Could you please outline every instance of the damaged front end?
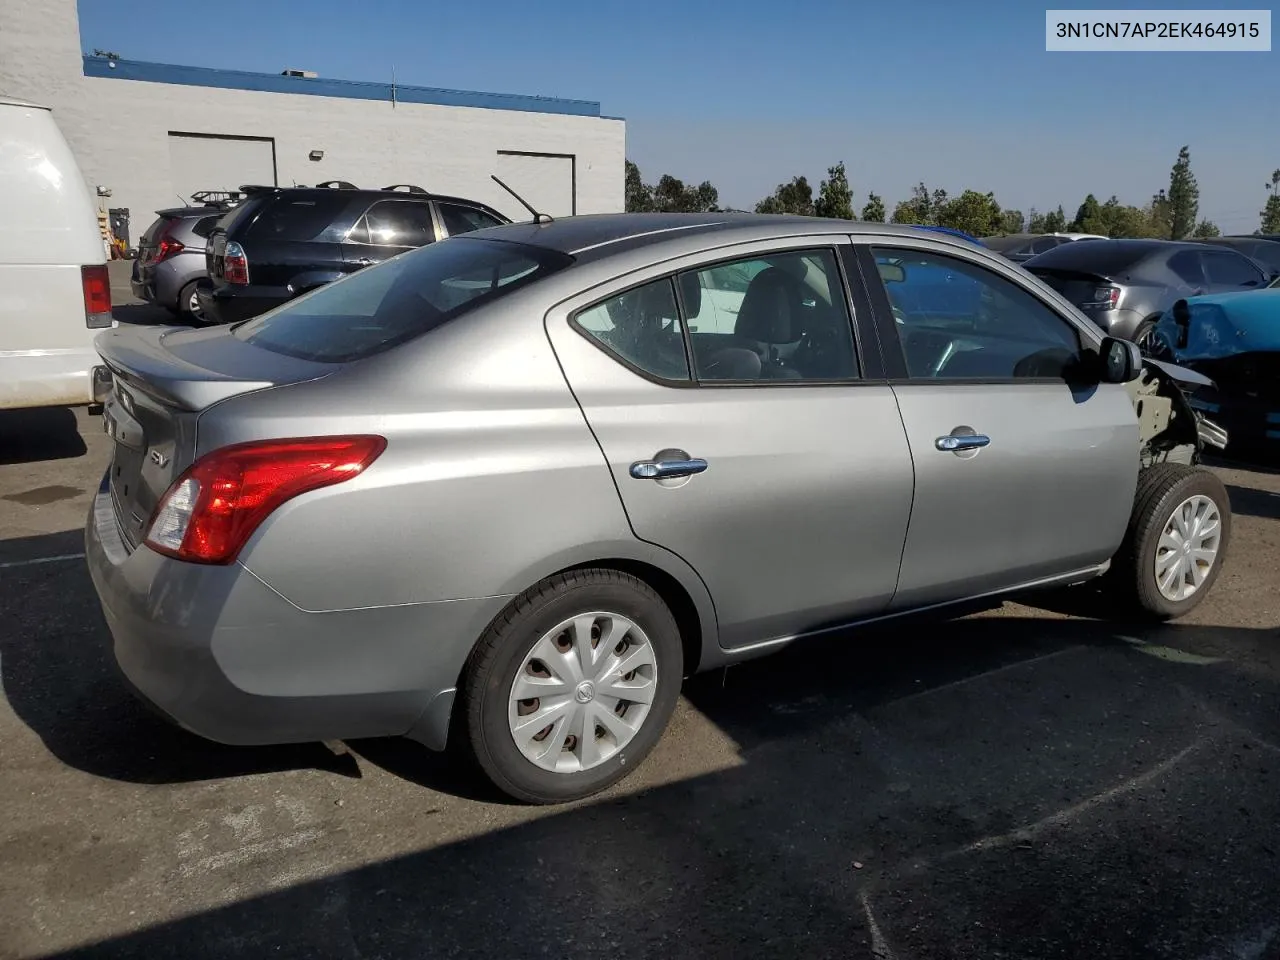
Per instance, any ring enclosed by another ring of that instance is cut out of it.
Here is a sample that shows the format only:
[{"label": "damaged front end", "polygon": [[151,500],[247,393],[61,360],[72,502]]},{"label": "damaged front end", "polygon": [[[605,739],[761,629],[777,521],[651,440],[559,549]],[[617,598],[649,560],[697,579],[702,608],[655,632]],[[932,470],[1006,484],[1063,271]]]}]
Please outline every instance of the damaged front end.
[{"label": "damaged front end", "polygon": [[1229,435],[1221,426],[1205,417],[1191,402],[1193,395],[1205,388],[1213,389],[1213,381],[1199,373],[1170,363],[1144,357],[1143,369],[1139,377],[1127,385],[1139,423],[1140,461],[1143,468],[1162,462],[1173,462],[1193,465],[1198,463],[1206,446],[1225,451]]}]

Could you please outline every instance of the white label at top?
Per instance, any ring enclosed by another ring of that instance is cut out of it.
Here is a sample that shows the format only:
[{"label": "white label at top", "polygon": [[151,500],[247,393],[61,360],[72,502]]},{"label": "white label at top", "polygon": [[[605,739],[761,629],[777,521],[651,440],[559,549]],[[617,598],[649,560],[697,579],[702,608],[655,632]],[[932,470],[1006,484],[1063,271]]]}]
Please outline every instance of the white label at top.
[{"label": "white label at top", "polygon": [[1046,15],[1046,50],[1061,52],[1271,52],[1271,10],[1047,10]]}]

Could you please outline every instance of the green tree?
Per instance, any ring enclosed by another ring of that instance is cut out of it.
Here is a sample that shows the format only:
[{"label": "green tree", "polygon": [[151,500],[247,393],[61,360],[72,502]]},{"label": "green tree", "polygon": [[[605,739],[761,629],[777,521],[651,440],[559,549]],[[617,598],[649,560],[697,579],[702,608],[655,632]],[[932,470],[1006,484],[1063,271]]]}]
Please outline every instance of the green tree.
[{"label": "green tree", "polygon": [[696,186],[686,185],[682,180],[665,173],[655,186],[644,183],[637,165],[627,159],[625,169],[625,211],[633,212],[718,212],[718,190],[709,182],[705,181]]},{"label": "green tree", "polygon": [[1000,226],[998,232],[1006,235],[1013,234],[1018,234],[1023,232],[1024,219],[1022,212],[1017,210],[1004,210],[1000,217]]},{"label": "green tree", "polygon": [[1193,237],[1202,239],[1207,238],[1217,237],[1221,235],[1218,227],[1212,221],[1204,220],[1200,220],[1193,231]]},{"label": "green tree", "polygon": [[945,190],[939,189],[930,192],[924,183],[920,182],[917,186],[913,187],[911,199],[900,202],[896,205],[891,222],[903,224],[936,225],[936,212],[947,203],[947,194]]},{"label": "green tree", "polygon": [[848,182],[844,163],[842,161],[828,169],[828,179],[821,182],[817,199],[814,205],[814,213],[820,217],[850,220],[854,219],[852,191]]},{"label": "green tree", "polygon": [[934,207],[934,222],[938,225],[960,230],[977,237],[989,236],[999,231],[1001,223],[1001,210],[993,195],[967,189],[954,199],[946,200]]},{"label": "green tree", "polygon": [[1280,233],[1280,169],[1276,169],[1272,174],[1270,183],[1265,186],[1269,194],[1264,208],[1260,214],[1260,232],[1266,234]]},{"label": "green tree", "polygon": [[625,160],[625,212],[647,212],[654,209],[653,202],[652,188],[644,184],[638,166],[630,160]]},{"label": "green tree", "polygon": [[1060,204],[1056,210],[1051,212],[1045,216],[1043,233],[1058,233],[1065,232],[1067,224],[1064,211]]},{"label": "green tree", "polygon": [[779,184],[772,195],[759,202],[755,209],[757,213],[772,214],[789,214],[805,216],[814,216],[813,190],[806,178],[798,175],[788,183]]},{"label": "green tree", "polygon": [[1037,211],[1035,208],[1031,208],[1029,215],[1026,229],[1028,233],[1037,234],[1049,232],[1046,228],[1046,215]]},{"label": "green tree", "polygon": [[1100,207],[1099,215],[1103,229],[1092,231],[1114,238],[1138,238],[1147,236],[1149,232],[1149,223],[1146,214],[1139,208],[1129,205],[1122,205],[1114,195]]},{"label": "green tree", "polygon": [[1184,145],[1181,149],[1171,171],[1169,188],[1167,196],[1169,207],[1169,238],[1175,240],[1186,239],[1197,225],[1199,193],[1197,181],[1191,169],[1189,147]]},{"label": "green tree", "polygon": [[862,209],[861,214],[861,220],[868,222],[877,222],[881,223],[885,222],[886,216],[886,211],[883,200],[880,196],[874,193],[869,193],[867,202]]},{"label": "green tree", "polygon": [[1165,191],[1161,189],[1152,198],[1145,211],[1148,224],[1146,236],[1159,239],[1167,239],[1171,238],[1172,222],[1172,214],[1171,205]]},{"label": "green tree", "polygon": [[1075,232],[1101,234],[1105,232],[1106,225],[1102,217],[1101,206],[1095,196],[1090,192],[1078,209],[1075,217],[1068,226],[1068,232]]}]

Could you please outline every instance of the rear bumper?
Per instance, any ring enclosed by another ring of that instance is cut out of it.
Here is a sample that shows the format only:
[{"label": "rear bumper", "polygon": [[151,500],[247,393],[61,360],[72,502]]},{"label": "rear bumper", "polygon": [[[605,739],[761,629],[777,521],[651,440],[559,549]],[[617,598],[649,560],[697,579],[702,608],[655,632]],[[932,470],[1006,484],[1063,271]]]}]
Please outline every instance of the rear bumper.
[{"label": "rear bumper", "polygon": [[143,547],[130,552],[119,532],[105,478],[90,510],[86,531],[86,561],[109,628],[116,662],[132,690],[178,725],[206,739],[233,745],[257,745],[388,736],[409,734],[436,749],[444,747],[455,684],[477,633],[468,632],[492,615],[493,601],[464,601],[320,613],[305,612],[284,599],[240,565],[208,566],[171,560]]},{"label": "rear bumper", "polygon": [[218,286],[202,286],[197,289],[197,297],[207,323],[216,324],[234,323],[254,317],[287,301],[290,297],[285,293],[276,293],[273,288]]},{"label": "rear bumper", "polygon": [[0,355],[0,409],[87,405],[95,402],[95,384],[93,369],[103,361],[90,345],[84,348],[37,350]]}]

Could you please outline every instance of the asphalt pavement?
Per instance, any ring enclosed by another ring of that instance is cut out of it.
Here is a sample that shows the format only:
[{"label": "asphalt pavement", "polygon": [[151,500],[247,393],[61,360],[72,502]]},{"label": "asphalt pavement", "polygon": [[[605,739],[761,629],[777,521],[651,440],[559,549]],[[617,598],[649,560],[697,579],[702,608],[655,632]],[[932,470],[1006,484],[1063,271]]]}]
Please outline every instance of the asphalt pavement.
[{"label": "asphalt pavement", "polygon": [[1228,960],[1280,958],[1280,473],[1220,466],[1236,515],[1233,546],[1212,596],[1187,620],[1154,629],[1103,620],[1083,590],[1039,598],[953,622],[926,621],[799,644],[775,656],[692,679],[667,736],[631,778],[604,797],[550,810],[510,805],[449,759],[401,740],[254,749],[219,747],[175,729],[140,706],[113,676],[104,625],[81,558],[83,519],[109,452],[98,418],[78,409],[0,416],[0,957],[290,958],[589,957],[1019,958]]}]

